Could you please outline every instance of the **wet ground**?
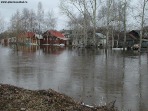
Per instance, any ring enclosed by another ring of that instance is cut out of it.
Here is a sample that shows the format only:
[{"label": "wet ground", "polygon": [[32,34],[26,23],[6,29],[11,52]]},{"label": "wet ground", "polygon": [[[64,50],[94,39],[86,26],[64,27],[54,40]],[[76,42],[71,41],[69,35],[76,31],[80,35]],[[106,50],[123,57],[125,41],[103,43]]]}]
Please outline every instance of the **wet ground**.
[{"label": "wet ground", "polygon": [[125,51],[125,52],[116,49],[107,51],[107,53],[102,49],[92,50],[67,48],[61,47],[53,47],[49,46],[39,47],[31,46],[33,47],[22,47],[24,46],[17,47],[13,46],[9,47],[0,46],[0,83],[4,83],[22,87],[29,89],[47,89],[52,88],[52,89],[65,94],[73,98],[78,101],[82,101],[86,104],[93,105],[104,105],[108,102],[116,100],[116,106],[121,110],[143,111],[147,111],[148,109],[147,103],[148,97],[148,53],[143,53],[139,54],[138,52],[130,51]]}]

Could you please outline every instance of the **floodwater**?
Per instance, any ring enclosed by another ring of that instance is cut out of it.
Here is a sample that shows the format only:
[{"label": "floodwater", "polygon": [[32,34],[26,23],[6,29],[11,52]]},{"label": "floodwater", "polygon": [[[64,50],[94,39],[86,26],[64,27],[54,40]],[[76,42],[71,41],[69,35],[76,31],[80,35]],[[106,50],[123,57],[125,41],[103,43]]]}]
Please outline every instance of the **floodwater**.
[{"label": "floodwater", "polygon": [[0,83],[10,84],[22,87],[29,89],[47,89],[51,88],[57,91],[65,94],[72,97],[78,101],[82,101],[86,104],[93,105],[104,105],[109,102],[116,101],[115,105],[121,110],[126,111],[148,111],[148,53],[143,53],[139,55],[139,53],[131,51],[111,50],[107,51],[107,53],[102,49],[93,50],[87,49],[89,50],[78,48],[73,49],[61,47],[45,46],[40,47],[32,46],[33,47],[25,46],[27,47],[21,46],[17,47],[13,46],[5,47],[0,45]]}]

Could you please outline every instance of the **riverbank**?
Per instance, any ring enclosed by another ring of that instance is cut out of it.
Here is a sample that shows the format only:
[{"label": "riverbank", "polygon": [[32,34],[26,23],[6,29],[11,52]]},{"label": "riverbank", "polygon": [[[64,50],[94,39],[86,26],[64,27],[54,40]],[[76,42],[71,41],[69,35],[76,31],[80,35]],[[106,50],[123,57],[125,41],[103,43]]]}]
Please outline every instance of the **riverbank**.
[{"label": "riverbank", "polygon": [[51,89],[47,90],[29,90],[10,85],[4,84],[0,84],[0,110],[5,111],[117,111],[117,110],[114,105],[114,103],[111,103],[105,106],[96,107],[98,106],[93,107],[87,106],[79,102],[74,101],[73,99],[63,94],[61,94]]}]

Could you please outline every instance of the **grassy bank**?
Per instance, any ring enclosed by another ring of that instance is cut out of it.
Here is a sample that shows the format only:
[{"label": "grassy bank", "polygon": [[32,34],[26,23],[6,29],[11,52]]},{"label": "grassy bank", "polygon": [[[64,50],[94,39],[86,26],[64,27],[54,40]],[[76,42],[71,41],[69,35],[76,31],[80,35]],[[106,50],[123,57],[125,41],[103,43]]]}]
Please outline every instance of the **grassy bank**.
[{"label": "grassy bank", "polygon": [[74,101],[73,99],[63,94],[61,94],[51,89],[47,90],[29,90],[10,85],[4,84],[0,84],[0,111],[116,111],[118,110],[114,107],[114,103],[111,103],[105,106],[97,107],[98,106],[92,107],[91,107],[83,105],[79,102]]}]

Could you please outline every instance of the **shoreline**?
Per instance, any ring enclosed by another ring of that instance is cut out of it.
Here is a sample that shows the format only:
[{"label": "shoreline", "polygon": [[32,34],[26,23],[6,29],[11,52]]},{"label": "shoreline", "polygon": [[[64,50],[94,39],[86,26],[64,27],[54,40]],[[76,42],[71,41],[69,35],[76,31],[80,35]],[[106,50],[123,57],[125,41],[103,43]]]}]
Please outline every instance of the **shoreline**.
[{"label": "shoreline", "polygon": [[75,101],[73,98],[69,97],[64,94],[59,93],[51,89],[45,90],[30,90],[7,84],[0,84],[0,109],[3,111],[42,111],[118,111],[116,107],[114,105],[115,102],[113,102],[105,106],[92,106],[86,105],[80,102]]}]

